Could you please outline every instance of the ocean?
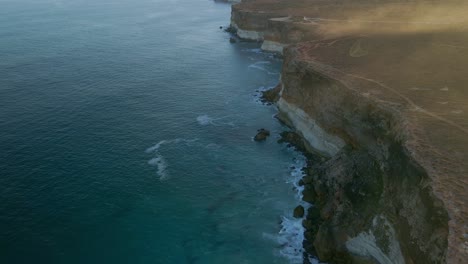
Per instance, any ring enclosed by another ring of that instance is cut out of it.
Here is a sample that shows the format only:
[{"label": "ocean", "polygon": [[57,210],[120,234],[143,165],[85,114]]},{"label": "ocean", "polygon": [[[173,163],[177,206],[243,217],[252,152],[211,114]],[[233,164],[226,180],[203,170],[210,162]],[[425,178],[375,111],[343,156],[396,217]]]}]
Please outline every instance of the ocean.
[{"label": "ocean", "polygon": [[[302,263],[302,220],[292,218],[292,211],[300,202],[298,182],[305,159],[300,154],[277,141],[281,131],[288,129],[275,120],[276,108],[259,102],[259,91],[275,86],[280,78],[281,60],[268,53],[261,52],[257,43],[229,43],[229,35],[219,28],[229,26],[231,5],[205,0],[0,0],[0,188],[0,263],[204,263],[242,264],[251,263]],[[272,135],[264,142],[254,142],[253,137],[260,128],[270,129]]]}]

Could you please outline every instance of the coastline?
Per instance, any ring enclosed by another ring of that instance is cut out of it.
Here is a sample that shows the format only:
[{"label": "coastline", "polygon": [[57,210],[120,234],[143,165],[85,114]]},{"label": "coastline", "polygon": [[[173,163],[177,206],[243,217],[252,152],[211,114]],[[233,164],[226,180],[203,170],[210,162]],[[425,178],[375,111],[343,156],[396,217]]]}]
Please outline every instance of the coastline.
[{"label": "coastline", "polygon": [[[239,38],[262,42],[262,49],[282,54],[284,58],[283,70],[276,102],[280,120],[290,126],[303,140],[307,156],[319,154],[327,158],[323,161],[309,160],[305,175],[299,184],[304,186],[303,199],[313,205],[302,225],[306,228],[304,246],[306,252],[318,256],[320,260],[332,263],[369,263],[373,261],[380,263],[463,263],[468,257],[468,244],[464,225],[467,209],[463,202],[466,192],[463,177],[464,168],[458,165],[463,161],[451,156],[437,135],[427,136],[426,128],[434,126],[424,116],[441,120],[454,129],[453,136],[461,144],[466,132],[465,128],[427,109],[414,99],[389,85],[390,81],[375,74],[381,80],[368,77],[349,72],[336,58],[355,63],[356,58],[368,58],[371,50],[368,45],[381,44],[382,39],[397,47],[409,39],[419,45],[420,39],[413,39],[406,36],[376,37],[363,37],[355,33],[344,36],[331,35],[327,38],[318,38],[318,25],[306,17],[293,19],[282,14],[278,3],[248,1],[244,4],[234,5],[232,9],[231,25]],[[440,175],[451,175],[451,181],[442,183]],[[443,160],[455,166],[447,168],[437,160]],[[394,53],[393,47],[384,46],[384,52]],[[333,10],[336,6],[325,6],[323,10]],[[464,153],[466,149],[458,148],[458,152]],[[453,198],[452,190],[459,196]],[[404,81],[413,81],[406,76]],[[429,138],[436,139],[436,144]]]}]

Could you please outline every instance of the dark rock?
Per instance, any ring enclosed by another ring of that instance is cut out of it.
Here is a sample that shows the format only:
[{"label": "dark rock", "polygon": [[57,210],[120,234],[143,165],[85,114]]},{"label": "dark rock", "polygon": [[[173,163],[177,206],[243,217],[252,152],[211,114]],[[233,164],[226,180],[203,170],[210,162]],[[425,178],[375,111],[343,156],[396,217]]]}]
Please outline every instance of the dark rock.
[{"label": "dark rock", "polygon": [[279,94],[281,90],[281,84],[278,84],[277,86],[271,89],[264,91],[262,91],[262,96],[261,98],[262,102],[267,103],[274,103],[278,101],[279,99]]},{"label": "dark rock", "polygon": [[314,185],[309,184],[305,184],[305,187],[302,193],[303,195],[303,196],[302,200],[307,202],[310,203],[314,203],[317,199],[317,195],[313,186]]},{"label": "dark rock", "polygon": [[300,205],[298,206],[294,209],[293,216],[296,218],[302,218],[304,215],[305,211],[303,206]]},{"label": "dark rock", "polygon": [[313,222],[311,223],[317,223],[319,222],[321,217],[320,213],[320,209],[318,207],[314,206],[313,206],[309,208],[307,214],[307,219],[311,221]]},{"label": "dark rock", "polygon": [[270,132],[267,130],[262,128],[258,130],[256,136],[254,138],[255,141],[262,141],[266,140],[267,137],[270,136]]},{"label": "dark rock", "polygon": [[225,31],[226,32],[233,34],[236,34],[237,33],[237,29],[231,26],[230,26],[226,28]]},{"label": "dark rock", "polygon": [[234,37],[230,37],[230,41],[229,39],[230,43],[236,43],[237,41]]},{"label": "dark rock", "polygon": [[315,249],[318,256],[321,261],[328,261],[332,259],[336,246],[334,242],[333,235],[329,227],[325,225],[321,225],[319,229],[316,236],[313,244]]},{"label": "dark rock", "polygon": [[307,239],[309,241],[314,241],[315,237],[315,236],[314,232],[310,231],[308,231],[304,232],[304,234],[305,239]]},{"label": "dark rock", "polygon": [[315,183],[315,190],[317,194],[317,196],[321,198],[321,199],[327,196],[327,188],[325,184],[323,182],[319,181]]},{"label": "dark rock", "polygon": [[309,175],[307,175],[302,178],[302,179],[305,184],[311,184],[313,180],[313,177]]},{"label": "dark rock", "polygon": [[[310,260],[309,259],[308,255],[305,251],[303,254],[303,264],[311,264]],[[306,247],[305,245],[304,248]]]},{"label": "dark rock", "polygon": [[314,226],[314,222],[312,220],[308,219],[304,219],[302,222],[303,227],[307,230],[312,230]]},{"label": "dark rock", "polygon": [[223,29],[223,26],[218,27],[221,29]]},{"label": "dark rock", "polygon": [[335,212],[335,208],[334,205],[333,200],[329,200],[322,209],[321,212],[321,216],[323,220],[325,220],[329,219],[333,216]]},{"label": "dark rock", "polygon": [[288,143],[295,147],[297,150],[302,152],[305,153],[307,152],[304,141],[300,135],[294,132],[290,131],[285,131],[280,134],[281,138],[278,141],[278,143]]},{"label": "dark rock", "polygon": [[300,179],[298,182],[298,185],[301,186],[305,185],[304,181],[302,180],[304,179]]}]

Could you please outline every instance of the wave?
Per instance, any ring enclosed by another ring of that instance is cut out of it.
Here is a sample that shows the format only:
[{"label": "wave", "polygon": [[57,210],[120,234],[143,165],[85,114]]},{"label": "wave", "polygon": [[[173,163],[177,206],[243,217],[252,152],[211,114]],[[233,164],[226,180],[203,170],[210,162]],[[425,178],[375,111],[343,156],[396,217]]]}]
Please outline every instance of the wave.
[{"label": "wave", "polygon": [[279,75],[279,72],[274,72],[267,69],[266,67],[262,66],[263,65],[271,64],[270,62],[266,61],[260,61],[249,65],[248,68],[260,70],[265,72],[270,75]]},{"label": "wave", "polygon": [[296,191],[296,195],[298,200],[302,202],[302,193],[304,189],[304,186],[299,186],[299,182],[303,177],[305,175],[302,169],[307,166],[307,161],[306,157],[301,154],[294,158],[295,160],[292,166],[292,169],[290,174],[291,176],[289,181],[288,182],[293,184],[294,188]]},{"label": "wave", "polygon": [[255,91],[253,95],[253,101],[258,104],[267,105],[265,106],[272,105],[271,103],[265,101],[263,97],[263,92],[267,91],[271,89],[275,88],[275,86],[259,86]]},{"label": "wave", "polygon": [[288,259],[290,263],[295,264],[299,264],[303,263],[303,256],[304,252],[303,247],[304,233],[304,229],[302,225],[302,219],[298,219],[286,217],[282,216],[281,229],[278,236],[278,242],[282,247],[280,250],[280,254]]},{"label": "wave", "polygon": [[255,53],[257,54],[261,54],[266,53],[260,48],[252,48],[250,49],[243,49],[240,51],[249,52]]},{"label": "wave", "polygon": [[168,178],[168,176],[167,169],[168,165],[165,159],[162,155],[158,155],[155,157],[148,161],[148,164],[153,166],[157,166],[157,174],[161,177],[158,179],[163,180],[164,180]]},{"label": "wave", "polygon": [[227,116],[219,118],[213,118],[205,114],[206,115],[201,115],[196,118],[197,122],[201,125],[205,126],[209,125],[220,126],[229,126],[234,127],[236,126],[234,122],[225,122],[221,120],[231,117],[229,116]]},{"label": "wave", "polygon": [[[280,254],[288,259],[290,263],[295,264],[303,263],[303,259],[304,251],[303,247],[304,235],[305,230],[302,224],[302,222],[305,217],[299,219],[290,217],[290,212],[288,212],[286,216],[281,216],[281,228],[277,238],[279,244],[281,245]],[[304,188],[303,186],[299,186],[298,182],[304,175],[302,168],[306,166],[307,162],[307,159],[292,148],[287,149],[296,154],[295,155],[294,161],[291,167],[290,176],[288,183],[292,184],[296,193],[296,198],[299,204],[303,206],[307,212],[310,205],[302,201],[302,192]]]},{"label": "wave", "polygon": [[201,115],[196,118],[197,122],[201,125],[206,125],[213,124],[213,118],[212,118],[207,115]]},{"label": "wave", "polygon": [[145,152],[148,153],[154,153],[155,156],[148,161],[148,164],[152,166],[156,166],[157,168],[157,173],[159,177],[160,180],[165,180],[169,178],[169,174],[168,169],[169,165],[163,155],[159,153],[159,150],[163,145],[168,144],[177,144],[182,142],[187,144],[189,144],[199,140],[197,139],[186,139],[176,138],[178,139],[168,140],[162,140],[160,141],[156,144],[151,147],[147,148]]}]

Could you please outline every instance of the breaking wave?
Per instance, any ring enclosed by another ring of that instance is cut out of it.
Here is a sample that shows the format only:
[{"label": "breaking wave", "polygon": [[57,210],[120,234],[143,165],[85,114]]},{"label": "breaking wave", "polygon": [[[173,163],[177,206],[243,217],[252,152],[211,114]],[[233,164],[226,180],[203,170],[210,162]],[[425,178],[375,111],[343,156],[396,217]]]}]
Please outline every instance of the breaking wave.
[{"label": "breaking wave", "polygon": [[[291,263],[296,264],[303,263],[304,249],[303,250],[304,232],[305,230],[302,224],[303,218],[293,218],[289,216],[281,216],[281,229],[277,237],[279,245],[281,245],[280,254],[288,259]],[[303,155],[297,154],[291,167],[289,182],[293,185],[296,192],[297,203],[302,205],[307,210],[309,206],[308,204],[302,201],[302,192],[304,188],[303,186],[299,186],[298,182],[304,175],[302,168],[306,166],[307,162],[306,158]],[[295,152],[293,149],[290,150]]]}]

